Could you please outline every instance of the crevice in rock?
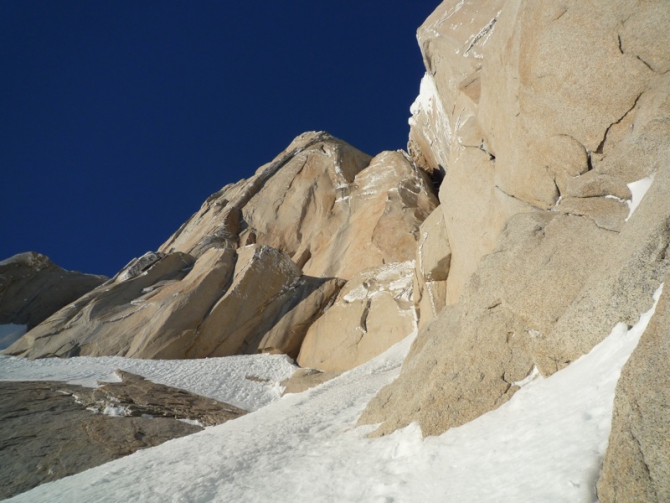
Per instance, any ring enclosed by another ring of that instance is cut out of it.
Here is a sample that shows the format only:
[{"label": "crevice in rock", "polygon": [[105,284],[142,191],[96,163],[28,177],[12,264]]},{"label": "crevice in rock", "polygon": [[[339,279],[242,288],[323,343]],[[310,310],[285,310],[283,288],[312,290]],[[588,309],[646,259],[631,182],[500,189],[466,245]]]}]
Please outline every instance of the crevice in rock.
[{"label": "crevice in rock", "polygon": [[654,69],[644,60],[639,56],[637,54],[635,57],[641,62],[651,71],[655,73],[656,73]]},{"label": "crevice in rock", "polygon": [[464,56],[467,56],[469,52],[477,43],[477,42],[493,29],[494,26],[497,21],[497,18],[493,18],[474,38],[464,53]]},{"label": "crevice in rock", "polygon": [[614,230],[603,226],[598,224],[598,222],[594,218],[587,214],[582,214],[574,212],[562,210],[559,210],[562,214],[575,217],[585,218],[591,221],[596,227],[600,229],[618,234],[620,233],[620,231]]},{"label": "crevice in rock", "polygon": [[[640,93],[635,99],[633,105],[616,121],[610,124],[607,128],[605,132],[602,140],[598,146],[594,153],[601,154],[603,153],[604,145],[607,139],[609,133],[612,127],[622,122],[631,111],[636,107],[639,100],[643,93]],[[588,153],[589,164],[591,168],[591,158],[590,153]]]},{"label": "crevice in rock", "polygon": [[591,171],[594,169],[593,165],[591,152],[586,149],[587,161],[587,172]]},{"label": "crevice in rock", "polygon": [[[638,55],[637,54],[633,54],[633,56],[641,62],[651,71],[655,73],[658,73],[651,65]],[[626,54],[623,48],[622,40],[620,34],[617,35],[618,39],[618,48],[621,54]]]},{"label": "crevice in rock", "polygon": [[554,17],[552,21],[557,21],[561,18],[567,13],[568,9],[567,7],[564,7],[562,11],[555,18]]},{"label": "crevice in rock", "polygon": [[366,301],[365,306],[363,312],[361,316],[360,325],[363,331],[363,333],[367,333],[368,329],[367,328],[367,319],[369,315],[371,304],[371,299],[367,298]]},{"label": "crevice in rock", "polygon": [[493,162],[495,162],[496,156],[491,152],[487,149],[487,145],[483,140],[480,145],[476,148],[478,148],[489,156],[489,159]]},{"label": "crevice in rock", "polygon": [[545,209],[535,205],[517,197],[506,192],[497,185],[493,186],[499,191],[506,196],[516,200],[538,210],[545,211]]},{"label": "crevice in rock", "polygon": [[[632,425],[630,425],[629,431],[631,439],[633,440],[638,451],[637,459],[640,461],[644,468],[645,473],[649,482],[646,486],[647,491],[653,492],[654,497],[650,501],[660,501],[656,493],[656,489],[649,464],[645,458],[645,452],[642,447],[641,443],[635,434],[633,430]],[[636,407],[635,407],[638,417],[641,417],[640,410],[636,403]]]}]

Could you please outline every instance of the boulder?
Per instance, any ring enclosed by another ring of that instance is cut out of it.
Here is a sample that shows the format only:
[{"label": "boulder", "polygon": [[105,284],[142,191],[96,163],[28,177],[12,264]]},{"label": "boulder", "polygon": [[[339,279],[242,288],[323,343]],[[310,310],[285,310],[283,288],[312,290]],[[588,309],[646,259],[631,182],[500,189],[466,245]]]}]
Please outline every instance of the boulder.
[{"label": "boulder", "polygon": [[33,252],[25,252],[0,262],[0,325],[9,324],[26,325],[29,331],[57,311],[106,281],[106,277],[65,270],[55,264],[46,256]]},{"label": "boulder", "polygon": [[331,307],[309,328],[297,360],[300,366],[326,371],[344,371],[357,366],[380,354],[412,332],[416,327],[416,321],[412,298],[412,288],[414,268],[413,261],[399,263],[394,263],[361,272],[346,284]]},{"label": "boulder", "polygon": [[612,428],[600,478],[597,485],[599,501],[606,503],[621,501],[640,501],[658,503],[670,500],[670,408],[670,277],[665,278],[664,289],[653,316],[637,347],[624,367],[617,385],[612,422]]},{"label": "boulder", "polygon": [[[226,356],[244,353],[254,353],[263,349],[259,347],[259,338],[277,323],[284,313],[283,311],[296,295],[300,298],[306,292],[300,287],[301,271],[286,254],[270,247],[258,245],[249,245],[238,250],[238,256],[231,282],[223,294],[211,307],[207,315],[199,324],[192,337],[187,340],[179,352],[189,358],[200,358],[212,356]],[[318,312],[322,306],[318,305],[314,310]]]}]

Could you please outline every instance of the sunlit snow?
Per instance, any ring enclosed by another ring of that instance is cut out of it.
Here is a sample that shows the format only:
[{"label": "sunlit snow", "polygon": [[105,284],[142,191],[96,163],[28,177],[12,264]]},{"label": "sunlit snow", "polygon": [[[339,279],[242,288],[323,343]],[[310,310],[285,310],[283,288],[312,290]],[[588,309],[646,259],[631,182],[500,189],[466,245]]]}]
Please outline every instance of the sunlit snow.
[{"label": "sunlit snow", "polygon": [[[292,502],[296,501],[425,502],[595,502],[595,485],[610,431],[614,392],[621,369],[635,347],[653,313],[653,306],[630,330],[622,323],[616,325],[609,336],[589,353],[549,378],[535,377],[500,408],[440,436],[423,439],[416,423],[380,439],[365,438],[374,427],[355,427],[356,420],[369,400],[380,388],[397,377],[411,341],[411,336],[370,362],[305,393],[285,396],[246,416],[187,437],[173,440],[65,479],[46,484],[16,497],[13,501],[41,502],[46,501],[86,502],[91,501],[179,501]],[[222,386],[226,385],[213,368],[210,378]],[[13,372],[17,379],[22,372],[17,366]],[[8,361],[0,359],[0,369]]]},{"label": "sunlit snow", "polygon": [[654,178],[653,173],[652,175],[631,183],[628,186],[632,195],[632,200],[627,201],[629,208],[629,214],[625,220],[628,221],[636,210],[649,188],[650,188]]},{"label": "sunlit snow", "polygon": [[97,386],[97,381],[119,382],[120,378],[114,373],[117,368],[140,375],[158,383],[183,389],[249,410],[256,410],[279,398],[283,390],[278,383],[291,376],[297,368],[286,355],[258,355],[247,355],[219,358],[184,360],[145,360],[116,357],[79,357],[67,359],[48,359],[30,360],[12,357],[0,357],[0,380],[57,380],[92,387]]}]

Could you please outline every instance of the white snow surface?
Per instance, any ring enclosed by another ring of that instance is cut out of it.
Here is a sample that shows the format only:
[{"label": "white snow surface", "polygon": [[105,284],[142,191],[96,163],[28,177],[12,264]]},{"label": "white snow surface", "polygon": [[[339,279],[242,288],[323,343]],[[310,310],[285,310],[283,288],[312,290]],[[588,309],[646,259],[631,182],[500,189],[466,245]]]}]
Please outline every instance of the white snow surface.
[{"label": "white snow surface", "polygon": [[641,202],[653,182],[654,176],[653,174],[649,176],[634,182],[627,184],[632,194],[632,200],[627,202],[629,209],[629,214],[625,220],[628,221]]},{"label": "white snow surface", "polygon": [[289,395],[239,419],[145,450],[79,474],[40,486],[11,500],[32,502],[147,501],[201,502],[218,501],[253,502],[311,501],[322,502],[555,502],[595,502],[595,485],[609,436],[615,388],[621,370],[647,326],[656,304],[629,330],[620,322],[594,350],[548,378],[537,377],[528,383],[506,404],[463,426],[449,430],[441,436],[423,439],[416,423],[385,437],[371,440],[365,437],[375,426],[355,427],[356,421],[368,401],[383,386],[396,378],[413,337],[409,337],[368,363],[305,393]]},{"label": "white snow surface", "polygon": [[120,378],[114,372],[119,369],[140,375],[154,382],[183,389],[252,411],[280,398],[283,389],[278,383],[291,376],[297,368],[287,356],[263,354],[189,360],[146,360],[117,357],[79,357],[67,359],[52,358],[35,360],[13,357],[0,357],[0,381],[37,380],[57,380],[96,388],[98,381],[119,382]]},{"label": "white snow surface", "polygon": [[10,346],[24,334],[26,333],[27,329],[27,325],[9,324],[0,325],[0,350],[4,350]]}]

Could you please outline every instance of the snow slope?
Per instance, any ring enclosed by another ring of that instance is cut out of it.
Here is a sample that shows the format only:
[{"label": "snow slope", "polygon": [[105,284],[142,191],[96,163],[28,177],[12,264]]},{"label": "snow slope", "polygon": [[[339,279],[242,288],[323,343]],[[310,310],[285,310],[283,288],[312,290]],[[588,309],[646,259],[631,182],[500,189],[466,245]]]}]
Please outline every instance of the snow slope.
[{"label": "snow slope", "polygon": [[373,427],[354,427],[359,414],[378,389],[395,378],[413,337],[409,337],[372,361],[305,393],[287,396],[241,418],[155,447],[67,478],[44,485],[11,500],[28,502],[147,501],[203,502],[210,501],[261,502],[273,501],[472,502],[592,502],[596,500],[594,487],[610,431],[614,391],[622,367],[637,344],[652,315],[654,307],[631,329],[619,323],[601,344],[563,370],[546,379],[538,377],[524,386],[508,403],[466,425],[424,440],[416,423],[379,440],[364,437]]},{"label": "snow slope", "polygon": [[252,411],[280,398],[283,390],[278,383],[291,376],[297,368],[287,356],[263,354],[188,360],[146,360],[117,357],[80,357],[65,359],[58,358],[31,360],[21,358],[0,356],[0,380],[57,380],[90,387],[97,387],[97,381],[116,382],[121,380],[113,371],[120,369],[142,376],[158,383],[183,389]]}]

